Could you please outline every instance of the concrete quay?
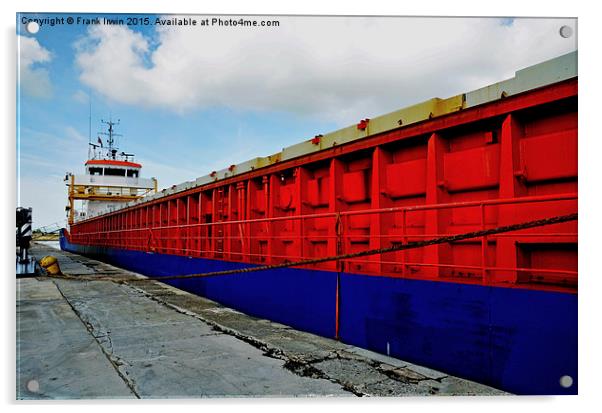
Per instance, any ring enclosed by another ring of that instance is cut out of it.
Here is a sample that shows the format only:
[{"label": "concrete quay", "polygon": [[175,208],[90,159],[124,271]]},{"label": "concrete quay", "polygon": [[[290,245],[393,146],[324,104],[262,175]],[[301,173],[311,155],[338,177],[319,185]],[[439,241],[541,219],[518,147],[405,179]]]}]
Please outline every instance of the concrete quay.
[{"label": "concrete quay", "polygon": [[[17,360],[16,399],[178,398],[220,397],[405,396],[452,395],[481,395],[496,396],[508,394],[499,390],[437,371],[298,330],[267,320],[255,318],[206,299],[155,281],[128,283],[116,283],[108,281],[78,281],[44,277],[17,280]],[[117,279],[143,276],[95,260],[65,252],[37,243],[30,252],[36,256],[53,255],[58,258],[63,273],[75,276],[111,276]]]}]

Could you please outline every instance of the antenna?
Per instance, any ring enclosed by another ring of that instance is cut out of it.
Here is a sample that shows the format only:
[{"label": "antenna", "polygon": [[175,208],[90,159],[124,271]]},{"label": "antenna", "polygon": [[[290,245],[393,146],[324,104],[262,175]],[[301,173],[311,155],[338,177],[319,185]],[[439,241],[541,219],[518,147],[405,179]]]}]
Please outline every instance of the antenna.
[{"label": "antenna", "polygon": [[102,123],[108,125],[107,132],[100,132],[101,136],[102,135],[108,136],[107,143],[107,149],[110,157],[115,158],[118,149],[115,145],[115,137],[123,136],[114,132],[114,126],[119,126],[120,122],[119,118],[117,122],[101,120]]},{"label": "antenna", "polygon": [[91,142],[91,115],[92,107],[91,98],[91,94],[89,90],[89,142]]},{"label": "antenna", "polygon": [[91,101],[91,94],[90,89],[88,93],[89,101],[89,138],[88,155],[88,159],[91,159],[90,146],[91,144],[92,146],[91,137],[91,110],[92,106]]}]

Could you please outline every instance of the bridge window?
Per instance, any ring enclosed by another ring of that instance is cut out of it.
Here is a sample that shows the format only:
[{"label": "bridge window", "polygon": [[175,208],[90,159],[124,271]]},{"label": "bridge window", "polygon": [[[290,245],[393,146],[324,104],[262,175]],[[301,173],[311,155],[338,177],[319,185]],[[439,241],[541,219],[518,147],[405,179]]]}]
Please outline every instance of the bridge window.
[{"label": "bridge window", "polygon": [[125,176],[126,170],[124,169],[109,168],[105,168],[105,175],[110,176]]},{"label": "bridge window", "polygon": [[92,175],[102,175],[103,173],[102,168],[96,167],[93,167],[89,168],[89,173]]},{"label": "bridge window", "polygon": [[127,176],[130,177],[138,177],[138,172],[137,170],[129,169],[127,171]]}]

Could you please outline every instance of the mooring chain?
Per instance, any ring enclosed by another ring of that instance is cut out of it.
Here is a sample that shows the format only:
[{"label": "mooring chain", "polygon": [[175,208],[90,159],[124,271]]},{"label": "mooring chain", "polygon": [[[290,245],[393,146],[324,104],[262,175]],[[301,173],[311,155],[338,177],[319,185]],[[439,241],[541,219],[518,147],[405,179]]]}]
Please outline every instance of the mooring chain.
[{"label": "mooring chain", "polygon": [[475,238],[520,230],[550,225],[577,220],[578,213],[565,215],[530,221],[493,228],[434,238],[428,240],[408,242],[387,247],[325,257],[301,260],[297,261],[253,267],[193,274],[173,275],[158,277],[132,278],[119,278],[103,276],[95,277],[88,277],[64,275],[48,275],[49,277],[82,281],[110,281],[118,283],[131,282],[162,281],[168,280],[200,278],[236,274],[247,273],[307,265],[317,264],[330,261],[344,260],[361,257],[424,247],[438,244],[449,243]]}]

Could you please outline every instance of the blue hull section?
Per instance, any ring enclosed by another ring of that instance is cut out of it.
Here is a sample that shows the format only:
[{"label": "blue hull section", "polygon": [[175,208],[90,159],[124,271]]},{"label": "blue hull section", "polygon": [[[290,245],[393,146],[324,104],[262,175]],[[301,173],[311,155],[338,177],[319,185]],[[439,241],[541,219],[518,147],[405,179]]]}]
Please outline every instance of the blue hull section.
[{"label": "blue hull section", "polygon": [[[560,293],[370,276],[343,273],[340,277],[339,335],[343,342],[366,348],[496,387],[517,394],[577,394],[577,295]],[[171,285],[208,298],[256,317],[266,318],[326,337],[334,337],[337,274],[333,272],[288,268],[283,269],[215,277],[166,281]],[[243,268],[251,265],[214,260],[70,244],[61,235],[61,249],[89,256],[149,276],[162,276]],[[560,378],[566,375],[573,377],[573,385],[567,389],[560,386]]]},{"label": "blue hull section", "polygon": [[[345,342],[410,361],[518,394],[577,394],[577,296],[572,294],[436,282],[345,274],[341,277],[340,338]],[[561,387],[558,380],[565,375],[571,376],[575,383],[568,389]]]}]

